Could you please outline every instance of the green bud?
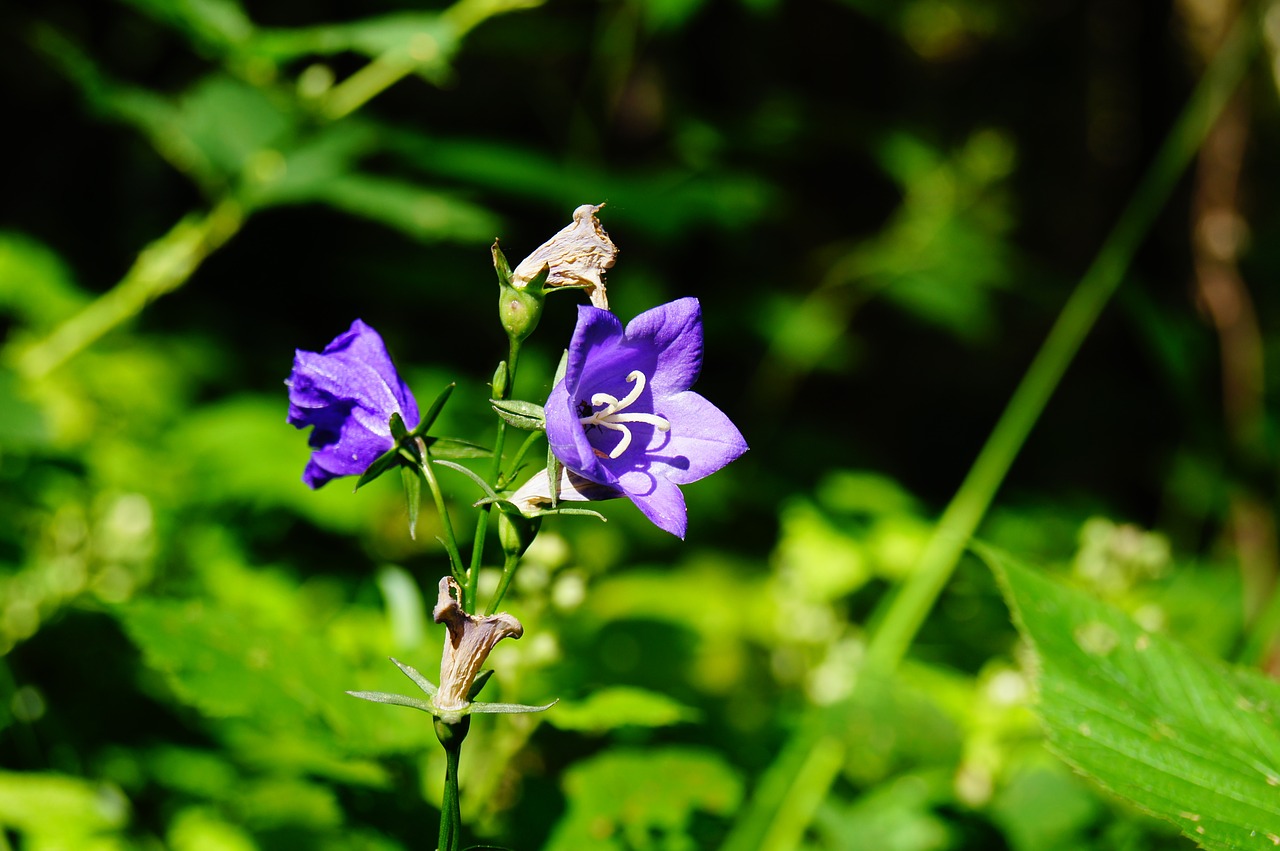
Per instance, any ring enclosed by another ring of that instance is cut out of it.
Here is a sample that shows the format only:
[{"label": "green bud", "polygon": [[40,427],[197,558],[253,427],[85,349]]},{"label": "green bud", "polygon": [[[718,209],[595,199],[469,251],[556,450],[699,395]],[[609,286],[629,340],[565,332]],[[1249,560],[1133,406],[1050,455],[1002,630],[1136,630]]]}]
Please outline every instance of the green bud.
[{"label": "green bud", "polygon": [[539,530],[541,522],[541,517],[528,518],[514,511],[500,511],[498,521],[498,537],[504,553],[509,559],[517,559],[524,554],[535,538]]},{"label": "green bud", "polygon": [[502,400],[506,398],[507,387],[509,371],[505,360],[500,362],[494,374],[492,381],[492,385],[493,398]]},{"label": "green bud", "polygon": [[535,330],[540,319],[545,295],[542,285],[546,278],[546,270],[523,288],[500,284],[499,314],[502,326],[513,341],[522,342]]}]

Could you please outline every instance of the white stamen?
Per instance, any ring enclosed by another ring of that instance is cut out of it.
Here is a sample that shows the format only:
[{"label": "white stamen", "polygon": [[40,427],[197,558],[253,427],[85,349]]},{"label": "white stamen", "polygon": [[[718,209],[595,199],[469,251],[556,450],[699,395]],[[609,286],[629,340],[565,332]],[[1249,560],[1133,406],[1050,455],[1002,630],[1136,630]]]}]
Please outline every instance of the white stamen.
[{"label": "white stamen", "polygon": [[621,401],[611,394],[603,393],[594,393],[591,398],[591,406],[605,405],[602,409],[579,419],[584,426],[594,425],[622,433],[619,442],[609,454],[609,458],[616,459],[629,447],[632,439],[631,431],[625,423],[646,423],[661,432],[670,430],[670,423],[664,418],[655,414],[633,412],[629,413],[622,413],[640,397],[646,385],[645,375],[637,369],[626,376],[626,381],[635,385]]}]

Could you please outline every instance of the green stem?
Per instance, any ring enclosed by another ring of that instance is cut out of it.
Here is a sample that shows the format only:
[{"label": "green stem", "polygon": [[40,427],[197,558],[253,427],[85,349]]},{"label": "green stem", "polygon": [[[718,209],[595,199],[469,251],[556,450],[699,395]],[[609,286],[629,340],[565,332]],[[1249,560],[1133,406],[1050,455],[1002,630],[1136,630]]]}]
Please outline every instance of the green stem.
[{"label": "green stem", "polygon": [[459,851],[461,838],[461,825],[460,800],[458,786],[458,771],[460,759],[460,745],[445,748],[447,761],[445,782],[441,810],[441,819],[438,846],[438,851]]},{"label": "green stem", "polygon": [[451,565],[451,571],[455,579],[461,585],[464,581],[462,557],[458,548],[455,534],[439,483],[435,475],[429,452],[421,438],[417,438],[420,461],[420,468],[427,483],[442,524],[443,540]]},{"label": "green stem", "polygon": [[140,312],[151,301],[182,286],[206,258],[238,232],[245,220],[245,210],[237,200],[227,197],[222,199],[207,213],[187,215],[167,233],[144,248],[124,277],[117,285],[61,324],[50,335],[21,354],[16,365],[19,372],[31,380],[41,379],[114,328]]},{"label": "green stem", "polygon": [[[483,550],[491,513],[491,505],[485,504],[481,509],[477,522],[471,559],[471,565],[468,571],[464,588],[464,611],[474,612],[475,608],[478,579],[483,557]],[[493,452],[493,459],[489,479],[489,484],[496,484],[501,474],[502,460],[506,434],[506,422],[499,417]],[[511,338],[507,363],[507,378],[501,393],[495,395],[500,400],[509,398],[512,392],[516,376],[520,352],[520,343]]]},{"label": "green stem", "polygon": [[520,556],[508,554],[505,559],[502,575],[498,586],[486,610],[486,616],[496,612],[504,597],[520,563]]},{"label": "green stem", "polygon": [[1257,41],[1254,23],[1242,15],[1201,81],[1117,223],[1069,299],[961,485],[936,526],[917,567],[896,598],[867,647],[866,670],[882,676],[897,666],[951,575],[963,551],[989,507],[1008,470],[1098,316],[1123,279],[1146,234],[1221,111],[1243,77]]}]

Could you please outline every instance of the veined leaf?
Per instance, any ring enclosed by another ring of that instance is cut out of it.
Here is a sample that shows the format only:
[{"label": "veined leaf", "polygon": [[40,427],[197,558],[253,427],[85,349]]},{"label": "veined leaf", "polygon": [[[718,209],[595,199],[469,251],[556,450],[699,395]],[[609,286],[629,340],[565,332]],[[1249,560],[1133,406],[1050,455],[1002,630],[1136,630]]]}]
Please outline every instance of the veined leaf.
[{"label": "veined leaf", "polygon": [[1019,629],[1034,647],[1040,696],[1038,709],[1053,747],[1072,765],[1108,789],[1153,814],[1174,823],[1190,838],[1209,849],[1273,849],[1280,844],[1280,685],[1256,673],[1200,657],[1166,637],[1143,630],[1121,612],[1041,576],[1007,556],[984,548],[979,551],[999,575]]}]

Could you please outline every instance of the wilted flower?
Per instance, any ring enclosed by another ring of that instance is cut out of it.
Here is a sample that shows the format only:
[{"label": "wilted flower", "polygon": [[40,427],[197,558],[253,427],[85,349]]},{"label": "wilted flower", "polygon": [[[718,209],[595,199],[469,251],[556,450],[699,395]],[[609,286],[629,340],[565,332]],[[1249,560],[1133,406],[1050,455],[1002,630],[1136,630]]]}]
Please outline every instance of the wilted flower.
[{"label": "wilted flower", "polygon": [[414,397],[398,375],[380,335],[358,318],[349,330],[332,341],[319,353],[297,350],[292,371],[288,380],[290,405],[288,422],[299,428],[314,426],[308,442],[314,450],[303,474],[304,483],[316,489],[336,477],[362,474],[380,455],[394,446],[389,424],[392,413],[399,413],[410,430],[419,422],[419,412]]},{"label": "wilted flower", "polygon": [[[624,329],[613,313],[593,307],[580,306],[578,321],[569,349],[565,378],[552,389],[545,408],[547,438],[554,454],[573,476],[614,489],[629,498],[657,526],[683,538],[687,527],[686,503],[678,486],[699,480],[739,457],[748,448],[741,434],[726,415],[700,395],[688,389],[698,377],[702,361],[703,339],[699,301],[686,297],[638,315]],[[581,486],[560,493],[564,499],[583,499]]]},{"label": "wilted flower", "polygon": [[523,634],[523,627],[515,617],[504,613],[478,618],[464,611],[460,603],[461,589],[453,577],[445,577],[440,580],[438,599],[433,615],[434,622],[445,624],[448,632],[444,646],[441,664],[441,682],[432,702],[440,712],[452,712],[464,709],[471,703],[470,694],[475,679],[496,643],[504,637],[520,638]]},{"label": "wilted flower", "polygon": [[447,725],[463,724],[459,736],[465,736],[467,716],[473,713],[490,714],[507,714],[541,712],[555,704],[530,705],[473,701],[478,674],[496,643],[504,637],[520,638],[524,628],[514,616],[504,613],[479,618],[465,612],[461,605],[462,589],[451,576],[440,579],[438,601],[433,613],[435,622],[444,624],[448,629],[441,660],[441,682],[438,688],[414,668],[397,660],[391,659],[427,696],[427,700],[385,692],[349,691],[353,696],[374,702],[405,706],[429,713]]},{"label": "wilted flower", "polygon": [[593,305],[603,309],[609,308],[602,273],[613,266],[618,251],[594,214],[604,206],[587,204],[574,209],[573,223],[560,231],[521,262],[511,274],[511,284],[518,289],[525,287],[546,267],[548,272],[545,289],[569,286],[585,287]]}]

